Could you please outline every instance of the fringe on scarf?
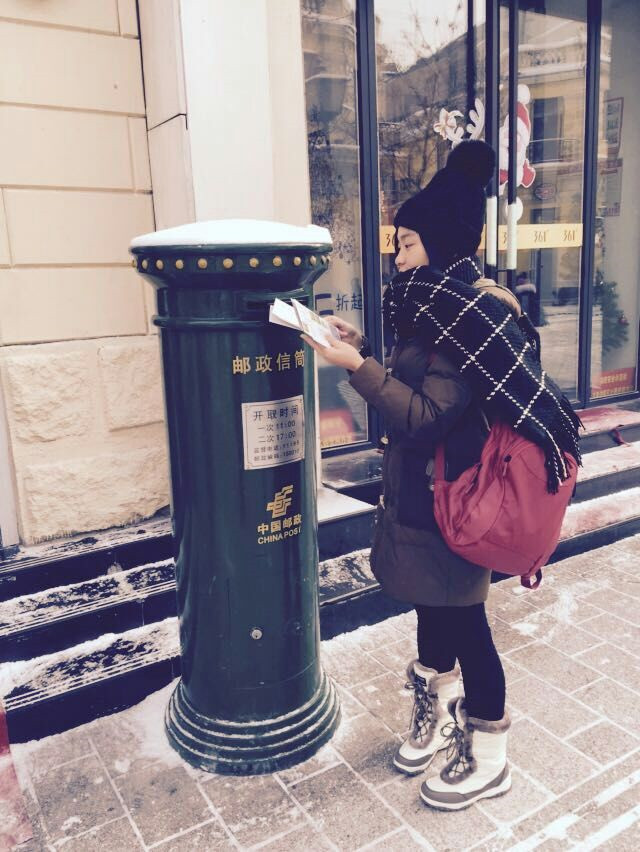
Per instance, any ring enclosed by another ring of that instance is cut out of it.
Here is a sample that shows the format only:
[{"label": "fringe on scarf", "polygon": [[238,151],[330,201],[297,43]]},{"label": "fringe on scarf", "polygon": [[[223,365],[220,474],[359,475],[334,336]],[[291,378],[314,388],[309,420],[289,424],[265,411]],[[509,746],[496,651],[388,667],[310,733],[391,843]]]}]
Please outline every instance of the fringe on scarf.
[{"label": "fringe on scarf", "polygon": [[547,490],[551,493],[556,493],[561,482],[567,479],[569,474],[567,470],[564,454],[571,455],[580,467],[582,463],[582,456],[579,445],[580,438],[578,430],[583,424],[566,397],[562,394],[558,401],[562,412],[558,412],[547,427],[551,436],[541,446],[545,454],[545,467],[547,471]]},{"label": "fringe on scarf", "polygon": [[[481,275],[473,258],[463,258],[454,265],[462,264],[463,280],[454,279],[449,274],[453,267],[441,274],[424,267],[396,276],[384,296],[385,317],[402,337],[411,329],[429,350],[441,350],[467,377],[478,400],[488,414],[507,423],[542,448],[545,455],[548,491],[554,494],[569,475],[564,454],[569,454],[581,465],[578,429],[583,425],[567,398],[540,367],[540,335],[525,315],[517,322],[505,306],[492,296],[484,294],[482,304],[471,282]],[[460,326],[469,321],[486,332],[486,338],[471,342],[459,338]],[[491,345],[500,349],[491,363],[485,350]],[[502,377],[495,376],[497,363],[503,372]],[[473,311],[477,311],[477,326]]]}]

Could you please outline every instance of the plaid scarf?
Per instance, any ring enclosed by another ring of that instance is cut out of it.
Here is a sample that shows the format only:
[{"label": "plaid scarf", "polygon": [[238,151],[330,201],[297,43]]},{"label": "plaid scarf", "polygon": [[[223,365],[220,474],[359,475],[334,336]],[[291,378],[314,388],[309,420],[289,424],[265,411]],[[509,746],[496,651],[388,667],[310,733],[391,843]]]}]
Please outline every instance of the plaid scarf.
[{"label": "plaid scarf", "polygon": [[580,465],[578,428],[582,424],[565,396],[540,365],[539,338],[525,316],[517,322],[508,308],[493,296],[474,287],[472,283],[482,276],[473,258],[461,258],[442,273],[425,266],[397,274],[385,292],[383,303],[385,317],[398,337],[417,336],[428,351],[442,351],[467,378],[475,397],[490,418],[505,422],[544,450],[549,490],[553,494],[568,474],[564,454],[570,453]]}]

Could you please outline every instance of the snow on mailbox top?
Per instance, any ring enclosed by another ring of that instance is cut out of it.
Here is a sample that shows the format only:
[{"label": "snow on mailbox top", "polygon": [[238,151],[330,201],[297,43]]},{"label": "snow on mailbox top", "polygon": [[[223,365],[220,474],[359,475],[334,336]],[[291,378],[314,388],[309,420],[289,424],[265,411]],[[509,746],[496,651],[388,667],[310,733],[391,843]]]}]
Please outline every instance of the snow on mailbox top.
[{"label": "snow on mailbox top", "polygon": [[131,241],[130,250],[163,246],[182,247],[252,246],[306,247],[319,247],[328,248],[332,246],[331,236],[327,228],[311,225],[302,227],[278,222],[244,219],[228,219],[197,222],[138,236]]}]

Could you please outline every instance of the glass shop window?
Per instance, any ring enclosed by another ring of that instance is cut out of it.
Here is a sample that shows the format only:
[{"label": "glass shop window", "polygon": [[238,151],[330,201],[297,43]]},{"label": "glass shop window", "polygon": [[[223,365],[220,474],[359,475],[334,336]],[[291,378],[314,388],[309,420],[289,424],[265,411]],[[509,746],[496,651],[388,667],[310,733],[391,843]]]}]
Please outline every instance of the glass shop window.
[{"label": "glass shop window", "polygon": [[[569,397],[575,398],[577,393],[579,311],[580,304],[583,188],[587,44],[587,0],[520,0],[518,21],[519,30],[516,176],[519,213],[516,294],[541,336],[543,366]],[[501,56],[499,158],[500,164],[499,247],[506,250],[506,200],[507,196],[509,55],[506,49]],[[508,45],[508,9],[506,4],[501,7],[501,45]],[[506,254],[500,250],[499,267],[506,267]]]},{"label": "glass shop window", "polygon": [[592,357],[591,380],[591,399],[633,393],[638,387],[638,338],[640,318],[640,153],[637,142],[637,131],[640,126],[640,109],[636,97],[640,73],[640,15],[637,0],[604,0],[600,60],[600,90],[598,145],[598,177],[596,205],[595,254],[594,260],[592,340],[597,357]]},{"label": "glass shop window", "polygon": [[[301,14],[311,195],[312,222],[329,229],[334,243],[330,267],[318,281],[315,290],[315,309],[322,315],[332,314],[342,317],[363,331],[363,295],[361,249],[361,217],[358,131],[355,0],[301,0]],[[320,410],[320,441],[323,448],[366,442],[368,435],[366,403],[352,388],[344,369],[322,364],[319,358],[318,371]]]},{"label": "glass shop window", "polygon": [[[484,10],[478,8],[472,31],[468,31],[468,4],[459,0],[442,0],[437,3],[416,3],[412,0],[375,0],[379,161],[382,280],[383,289],[395,274],[393,234],[393,219],[400,205],[426,185],[438,169],[443,166],[452,147],[459,139],[484,138]],[[385,329],[385,349],[389,351],[392,341]]]}]

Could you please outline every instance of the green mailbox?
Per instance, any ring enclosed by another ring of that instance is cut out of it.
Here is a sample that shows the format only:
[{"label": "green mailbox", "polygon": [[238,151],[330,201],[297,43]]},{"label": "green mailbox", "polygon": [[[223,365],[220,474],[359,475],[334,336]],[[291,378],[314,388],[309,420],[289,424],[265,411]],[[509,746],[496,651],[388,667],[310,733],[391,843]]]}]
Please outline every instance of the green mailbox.
[{"label": "green mailbox", "polygon": [[334,685],[321,669],[317,572],[316,456],[313,352],[301,342],[298,332],[268,322],[269,305],[277,297],[311,303],[313,282],[328,267],[331,239],[327,229],[243,220],[200,222],[138,237],[130,244],[135,266],[156,288],[157,312],[153,322],[160,328],[171,475],[172,512],[181,649],[182,676],[167,708],[166,727],[171,744],[189,763],[220,773],[245,774],[273,772],[308,758],[331,737],[339,721],[339,705]]}]

